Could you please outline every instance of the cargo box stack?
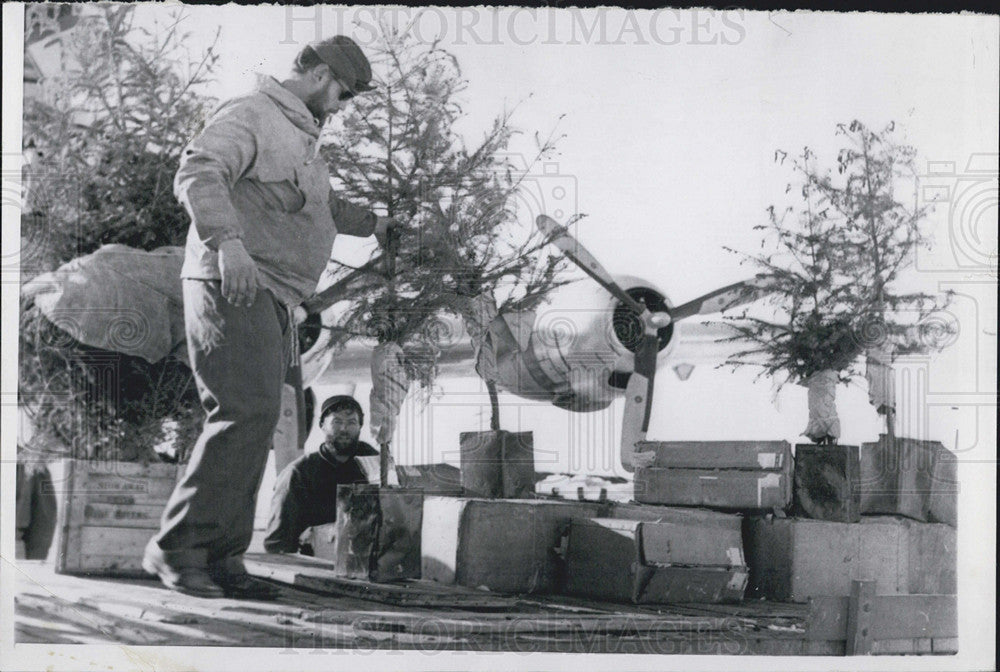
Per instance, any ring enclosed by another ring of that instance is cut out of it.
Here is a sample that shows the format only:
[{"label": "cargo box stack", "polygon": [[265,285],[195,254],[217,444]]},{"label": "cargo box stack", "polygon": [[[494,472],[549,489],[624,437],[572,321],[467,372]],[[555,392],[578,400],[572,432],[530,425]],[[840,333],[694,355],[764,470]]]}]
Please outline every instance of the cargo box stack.
[{"label": "cargo box stack", "polygon": [[740,516],[702,510],[640,505],[614,505],[607,518],[573,520],[570,530],[567,553],[567,593],[606,600],[639,603],[661,603],[694,602],[707,603],[738,602],[742,599],[748,576],[742,549]]},{"label": "cargo box stack", "polygon": [[750,574],[743,554],[742,513],[783,510],[791,503],[792,473],[791,446],[784,441],[727,442],[641,442],[637,451],[655,453],[651,466],[635,470],[635,504],[615,504],[607,518],[572,522],[567,551],[567,591],[575,595],[640,603],[699,602],[703,603],[740,602]]},{"label": "cargo box stack", "polygon": [[849,596],[852,581],[875,581],[878,595],[911,594],[956,594],[956,485],[954,456],[939,443],[899,438],[891,442],[883,435],[879,441],[855,446],[796,446],[793,517],[753,515],[744,522],[744,543],[750,571],[748,597],[803,603],[816,596]]},{"label": "cargo box stack", "polygon": [[421,533],[421,575],[422,579],[505,593],[560,593],[565,587],[564,541],[567,529],[574,519],[599,517],[607,512],[608,503],[545,499],[535,495],[534,447],[531,432],[470,432],[461,434],[461,496],[446,492],[432,496],[425,492]]}]

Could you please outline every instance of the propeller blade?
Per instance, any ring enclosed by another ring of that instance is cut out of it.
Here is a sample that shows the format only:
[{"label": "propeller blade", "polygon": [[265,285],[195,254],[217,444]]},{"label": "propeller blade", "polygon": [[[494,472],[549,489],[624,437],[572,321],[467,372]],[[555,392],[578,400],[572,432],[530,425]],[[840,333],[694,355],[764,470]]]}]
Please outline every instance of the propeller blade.
[{"label": "propeller blade", "polygon": [[649,425],[658,351],[658,339],[655,325],[648,323],[643,341],[635,355],[634,373],[630,377],[626,389],[621,452],[621,463],[626,470],[631,472],[637,468],[650,466],[655,456],[653,452],[636,452],[638,443],[645,440]]},{"label": "propeller blade", "polygon": [[536,225],[565,256],[571,260],[598,283],[637,314],[641,314],[646,310],[644,306],[629,295],[616,283],[604,267],[560,224],[546,215],[539,215],[536,219]]},{"label": "propeller blade", "polygon": [[697,315],[704,315],[719,312],[758,299],[767,293],[767,288],[755,278],[726,286],[671,309],[670,314],[674,321]]}]

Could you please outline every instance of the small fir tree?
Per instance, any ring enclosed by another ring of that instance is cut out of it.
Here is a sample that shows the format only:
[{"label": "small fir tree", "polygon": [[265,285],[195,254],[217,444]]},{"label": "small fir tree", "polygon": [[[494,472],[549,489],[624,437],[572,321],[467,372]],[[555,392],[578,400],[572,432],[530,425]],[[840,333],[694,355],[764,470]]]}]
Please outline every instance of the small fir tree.
[{"label": "small fir tree", "polygon": [[[857,121],[837,127],[837,135],[847,143],[838,152],[836,175],[817,166],[817,157],[808,147],[790,162],[796,179],[785,190],[798,196],[799,202],[780,211],[772,205],[768,210],[768,223],[753,227],[765,233],[762,248],[769,242],[772,249],[753,255],[741,253],[742,261],[755,267],[771,291],[766,302],[774,311],[768,314],[752,306],[726,317],[736,334],[726,340],[747,345],[724,363],[733,367],[760,366],[764,375],[786,374],[788,379],[810,388],[810,423],[805,434],[820,444],[834,442],[841,432],[834,405],[836,383],[846,383],[860,375],[859,356],[866,353],[871,400],[892,429],[892,397],[888,366],[896,357],[932,349],[935,340],[928,338],[927,317],[947,306],[951,295],[936,296],[923,292],[908,292],[898,289],[899,274],[912,264],[917,247],[928,244],[923,230],[930,206],[909,206],[899,195],[905,183],[915,189],[915,149],[896,140],[894,123],[877,132]],[[784,165],[788,153],[777,151],[775,161]]]},{"label": "small fir tree", "polygon": [[[332,330],[334,347],[356,337],[373,337],[395,351],[393,394],[388,394],[397,411],[411,379],[427,389],[433,381],[441,347],[448,344],[439,316],[446,312],[467,314],[469,297],[485,291],[501,291],[501,310],[529,310],[562,281],[556,277],[562,261],[545,253],[545,239],[529,224],[519,224],[518,193],[531,162],[522,166],[508,150],[515,133],[510,110],[499,115],[477,143],[468,145],[456,127],[465,116],[460,99],[467,85],[454,56],[434,43],[421,44],[412,34],[383,26],[380,40],[370,48],[377,90],[355,99],[352,108],[323,132],[329,142],[322,151],[340,193],[404,223],[390,261],[383,250],[375,250],[364,264],[353,266],[334,261],[330,286],[305,304],[312,313],[344,300],[347,306]],[[554,152],[555,138],[537,138],[536,162]]]}]

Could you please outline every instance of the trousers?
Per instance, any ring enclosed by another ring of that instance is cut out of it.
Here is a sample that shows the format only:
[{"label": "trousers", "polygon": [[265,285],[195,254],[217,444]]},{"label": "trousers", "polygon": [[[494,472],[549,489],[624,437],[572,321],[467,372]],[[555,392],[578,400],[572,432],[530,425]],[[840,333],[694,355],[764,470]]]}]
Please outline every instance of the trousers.
[{"label": "trousers", "polygon": [[259,289],[251,307],[231,305],[221,294],[221,281],[184,279],[183,284],[185,327],[189,359],[206,417],[185,472],[168,501],[162,517],[160,530],[145,550],[173,568],[200,567],[235,575],[244,571],[242,558],[251,540],[258,491],[280,411],[282,386],[292,354],[292,322],[288,311],[269,290]]}]

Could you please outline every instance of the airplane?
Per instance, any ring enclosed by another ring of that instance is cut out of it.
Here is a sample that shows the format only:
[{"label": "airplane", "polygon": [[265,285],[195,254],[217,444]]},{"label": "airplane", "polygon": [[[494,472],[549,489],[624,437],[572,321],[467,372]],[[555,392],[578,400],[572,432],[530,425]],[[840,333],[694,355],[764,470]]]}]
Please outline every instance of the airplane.
[{"label": "airplane", "polygon": [[[670,361],[677,344],[677,322],[694,316],[712,314],[759,298],[766,289],[755,279],[734,283],[677,306],[673,304],[664,291],[645,280],[630,275],[612,276],[562,225],[541,214],[535,224],[562,253],[580,267],[595,282],[579,281],[557,288],[539,310],[496,315],[487,327],[496,351],[497,387],[520,398],[546,402],[570,412],[593,412],[609,407],[618,397],[627,397],[620,456],[622,466],[629,471],[651,464],[652,454],[635,450],[648,431],[656,370]],[[469,376],[468,362],[476,357],[469,338],[454,319],[444,318],[437,333],[444,334],[439,343],[442,364],[461,363]],[[306,386],[319,379],[333,360],[328,337],[322,337],[302,356],[303,378]],[[336,370],[346,380],[354,373],[363,378],[374,343],[355,343],[337,356]],[[691,365],[682,363],[676,368],[680,377],[686,369]]]},{"label": "airplane", "polygon": [[[559,287],[538,310],[499,315],[487,325],[496,351],[498,388],[519,397],[545,402],[571,412],[590,412],[607,408],[617,397],[626,396],[620,460],[628,472],[649,463],[650,455],[635,450],[648,429],[656,370],[669,362],[678,343],[678,323],[686,318],[714,313],[758,297],[762,288],[752,280],[733,284],[676,306],[660,288],[636,276],[612,276],[565,228],[543,214],[535,222],[551,242],[591,278]],[[169,355],[185,359],[180,274],[183,248],[163,248],[149,252],[111,244],[30,281],[23,290],[58,324],[67,321],[74,326],[73,335],[87,345],[143,357],[152,362]],[[374,342],[357,341],[338,351],[330,348],[331,331],[319,327],[332,325],[336,315],[327,310],[301,317],[318,338],[300,357],[303,389],[319,381],[332,363],[339,378],[368,379]],[[441,334],[439,368],[472,375],[473,348],[459,318],[442,316],[436,332]],[[116,339],[106,320],[135,317],[133,328],[143,338]]]}]

